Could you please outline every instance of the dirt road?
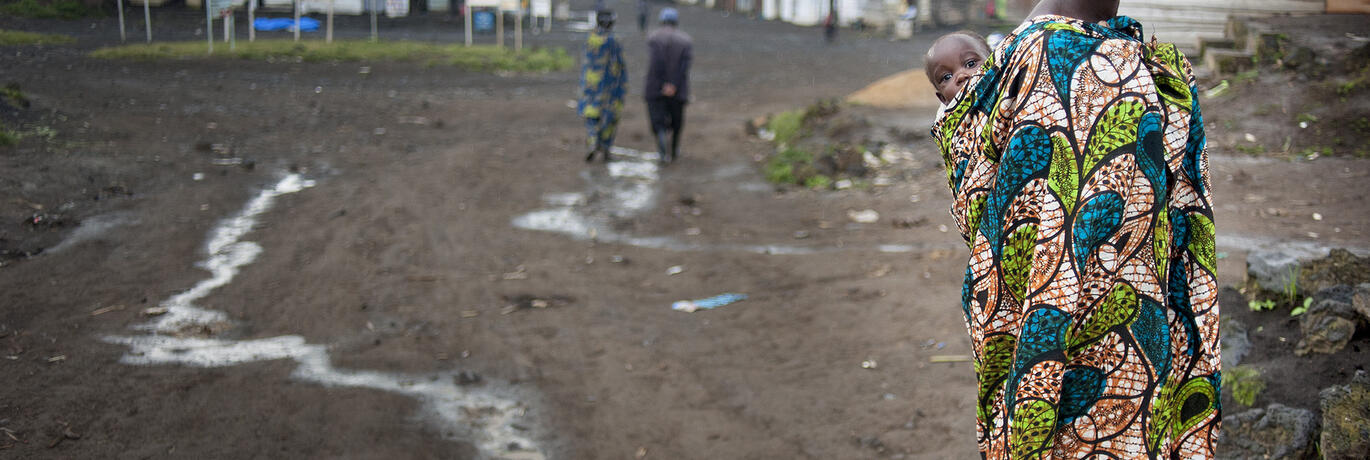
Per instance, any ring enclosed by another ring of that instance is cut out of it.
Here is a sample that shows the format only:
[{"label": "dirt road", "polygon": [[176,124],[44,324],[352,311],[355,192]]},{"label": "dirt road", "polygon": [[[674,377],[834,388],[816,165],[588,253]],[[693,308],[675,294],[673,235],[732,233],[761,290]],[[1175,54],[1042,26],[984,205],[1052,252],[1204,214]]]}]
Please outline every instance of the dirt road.
[{"label": "dirt road", "polygon": [[[649,143],[640,95],[630,97],[615,164],[582,163],[582,125],[569,108],[577,74],[493,75],[402,63],[114,62],[86,58],[84,51],[117,41],[117,23],[107,20],[54,23],[5,19],[0,27],[73,34],[77,46],[6,49],[0,59],[0,82],[18,82],[34,105],[20,116],[58,132],[52,142],[2,150],[5,261],[0,270],[0,390],[0,456],[16,458],[252,458],[313,457],[398,458],[966,458],[974,455],[974,381],[968,362],[934,363],[931,358],[969,353],[958,304],[965,246],[947,230],[945,176],[930,147],[908,177],[888,187],[829,192],[774,189],[762,180],[755,158],[772,147],[743,135],[744,120],[854,91],[879,78],[917,65],[932,31],[909,43],[846,34],[825,46],[818,31],[686,7],[680,23],[696,39],[695,100],[688,108],[683,161],[661,169],[637,156]],[[1223,246],[1234,255],[1221,261],[1225,285],[1238,281],[1244,249],[1319,232],[1315,245],[1365,242],[1365,168],[1353,160],[1322,160],[1292,169],[1272,160],[1239,160],[1216,151],[1213,169]],[[457,25],[434,17],[390,22],[382,37],[457,41]],[[162,12],[158,38],[195,40],[195,12]],[[673,301],[744,292],[750,298],[716,310],[687,313],[670,310]],[[627,21],[620,27],[635,91],[646,59],[640,37]],[[561,30],[528,39],[533,45],[577,48],[577,34]],[[846,212],[867,208],[882,214],[877,224],[854,224]],[[363,18],[350,18],[339,35],[365,35]],[[1296,196],[1253,192],[1253,186],[1302,191]],[[1300,211],[1281,218],[1260,214],[1274,206]],[[1315,209],[1330,217],[1316,222],[1302,215]],[[896,229],[894,218],[920,224]]]}]

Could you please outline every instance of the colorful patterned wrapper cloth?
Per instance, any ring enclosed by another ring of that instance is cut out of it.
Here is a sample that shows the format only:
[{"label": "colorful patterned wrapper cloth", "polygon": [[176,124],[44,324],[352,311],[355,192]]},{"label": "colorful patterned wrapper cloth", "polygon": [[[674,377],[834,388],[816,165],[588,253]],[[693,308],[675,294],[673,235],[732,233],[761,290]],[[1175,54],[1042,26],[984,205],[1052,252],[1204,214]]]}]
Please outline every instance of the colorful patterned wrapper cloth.
[{"label": "colorful patterned wrapper cloth", "polygon": [[623,102],[626,91],[627,76],[622,55],[622,48],[611,33],[597,31],[591,33],[587,40],[583,71],[581,77],[581,95],[577,104],[578,113],[585,118],[590,147],[601,147],[605,149],[612,147],[617,123],[623,108]]},{"label": "colorful patterned wrapper cloth", "polygon": [[985,458],[1213,458],[1220,421],[1220,375],[1215,240],[1203,126],[1192,67],[1172,44],[1143,41],[1140,23],[1120,16],[1105,25],[1056,16],[1032,17],[1008,36],[934,124],[933,133],[943,156],[954,201],[950,212],[971,250],[961,297],[978,379],[978,446]]}]

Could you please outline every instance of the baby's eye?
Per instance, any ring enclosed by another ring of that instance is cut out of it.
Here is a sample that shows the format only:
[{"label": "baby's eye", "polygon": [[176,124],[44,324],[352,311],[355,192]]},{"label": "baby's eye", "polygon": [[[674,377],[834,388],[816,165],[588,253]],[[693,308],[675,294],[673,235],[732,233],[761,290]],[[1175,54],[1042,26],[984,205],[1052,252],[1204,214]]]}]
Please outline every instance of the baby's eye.
[{"label": "baby's eye", "polygon": [[944,82],[948,81],[952,78],[952,74],[948,73],[944,74],[940,77],[939,82]]},{"label": "baby's eye", "polygon": [[978,62],[978,60],[974,59],[970,59],[966,61],[965,66],[968,68],[973,68],[977,66]]}]

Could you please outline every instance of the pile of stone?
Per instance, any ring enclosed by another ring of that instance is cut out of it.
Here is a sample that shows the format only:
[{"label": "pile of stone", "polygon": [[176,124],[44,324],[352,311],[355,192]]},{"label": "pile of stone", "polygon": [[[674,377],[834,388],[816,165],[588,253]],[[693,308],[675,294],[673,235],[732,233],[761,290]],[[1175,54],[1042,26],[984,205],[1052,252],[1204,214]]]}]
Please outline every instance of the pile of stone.
[{"label": "pile of stone", "polygon": [[[1312,459],[1323,458],[1329,460],[1370,458],[1370,375],[1358,369],[1348,384],[1332,386],[1319,391],[1319,414],[1311,410],[1276,404],[1224,416],[1219,452],[1219,459]],[[1359,330],[1370,327],[1370,258],[1359,257],[1347,250],[1332,250],[1326,257],[1314,259],[1282,249],[1253,251],[1248,257],[1248,291],[1265,291],[1265,295],[1283,295],[1301,299],[1307,294],[1312,294],[1305,311],[1299,315],[1301,338],[1295,351],[1300,357],[1311,353],[1333,354],[1343,350]],[[1224,329],[1223,346],[1233,345],[1232,350],[1223,349],[1225,367],[1233,365],[1245,355],[1249,346],[1244,327]],[[1357,367],[1367,363],[1345,363]]]}]

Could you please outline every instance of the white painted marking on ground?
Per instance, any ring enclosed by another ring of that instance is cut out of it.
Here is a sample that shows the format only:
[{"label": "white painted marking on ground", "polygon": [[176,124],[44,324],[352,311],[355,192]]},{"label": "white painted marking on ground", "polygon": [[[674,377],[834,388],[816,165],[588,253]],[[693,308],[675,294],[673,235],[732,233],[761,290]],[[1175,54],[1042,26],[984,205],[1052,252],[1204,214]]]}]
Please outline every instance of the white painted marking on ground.
[{"label": "white painted marking on ground", "polygon": [[256,225],[258,216],[270,209],[277,197],[313,186],[314,182],[293,174],[253,198],[240,213],[221,222],[211,233],[206,247],[209,257],[197,265],[210,271],[211,277],[161,303],[168,312],[154,321],[134,328],[151,331],[153,335],[105,337],[104,341],[129,346],[131,350],[121,358],[121,362],[134,365],[178,364],[199,367],[223,367],[268,360],[291,359],[299,363],[292,375],[298,379],[330,386],[365,388],[401,394],[417,398],[446,431],[468,436],[487,457],[512,460],[543,460],[545,456],[533,441],[523,434],[527,408],[511,396],[498,394],[489,387],[470,389],[456,385],[451,375],[407,376],[370,371],[349,371],[333,367],[325,346],[308,344],[303,337],[293,335],[247,340],[226,340],[177,336],[180,332],[228,322],[223,312],[199,308],[193,304],[233,280],[241,267],[252,262],[263,250],[258,244],[242,240]]},{"label": "white painted marking on ground", "polygon": [[97,239],[110,230],[119,226],[136,224],[138,220],[127,213],[113,213],[84,219],[77,228],[70,233],[62,242],[44,251],[49,254],[59,253],[82,242]]},{"label": "white painted marking on ground", "polygon": [[[709,244],[683,241],[669,236],[635,236],[613,231],[610,218],[630,218],[655,207],[658,193],[659,171],[656,153],[638,151],[615,146],[611,151],[615,159],[607,165],[607,175],[596,171],[585,171],[581,174],[587,183],[588,190],[584,192],[547,193],[542,200],[553,208],[536,210],[513,218],[511,224],[517,228],[562,234],[577,240],[590,240],[681,252],[706,251],[744,252],[769,255],[803,255],[838,251],[846,249],[872,250],[889,253],[913,253],[923,246],[892,244],[878,245],[873,248],[848,245],[844,247],[815,247],[769,244]],[[723,177],[731,177],[741,174],[736,168],[726,168]]]}]

